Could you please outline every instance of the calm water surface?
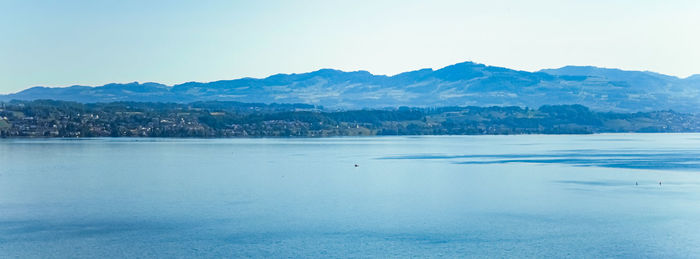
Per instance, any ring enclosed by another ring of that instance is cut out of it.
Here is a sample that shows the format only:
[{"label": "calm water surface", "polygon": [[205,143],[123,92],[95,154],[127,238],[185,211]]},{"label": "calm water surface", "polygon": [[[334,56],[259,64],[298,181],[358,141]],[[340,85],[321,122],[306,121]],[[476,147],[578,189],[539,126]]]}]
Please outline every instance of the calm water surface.
[{"label": "calm water surface", "polygon": [[612,134],[608,135],[391,137],[304,139],[90,139],[0,140],[0,257],[42,258],[89,257],[292,257],[656,257],[687,258],[700,256],[700,134]]}]

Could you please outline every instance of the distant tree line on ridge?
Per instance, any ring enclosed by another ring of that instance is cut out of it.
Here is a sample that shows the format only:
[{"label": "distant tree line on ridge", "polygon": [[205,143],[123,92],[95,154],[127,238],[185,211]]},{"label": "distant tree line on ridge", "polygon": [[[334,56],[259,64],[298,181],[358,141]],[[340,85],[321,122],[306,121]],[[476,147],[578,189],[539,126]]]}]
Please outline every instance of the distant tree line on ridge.
[{"label": "distant tree line on ridge", "polygon": [[666,111],[627,113],[597,112],[580,105],[546,105],[535,109],[520,107],[457,107],[421,108],[403,107],[388,109],[333,111],[306,104],[263,104],[232,102],[158,103],[138,102],[82,103],[48,100],[14,101],[0,103],[0,137],[237,137],[310,137],[388,135],[469,135],[492,134],[585,134],[609,132],[700,132],[698,115]]}]

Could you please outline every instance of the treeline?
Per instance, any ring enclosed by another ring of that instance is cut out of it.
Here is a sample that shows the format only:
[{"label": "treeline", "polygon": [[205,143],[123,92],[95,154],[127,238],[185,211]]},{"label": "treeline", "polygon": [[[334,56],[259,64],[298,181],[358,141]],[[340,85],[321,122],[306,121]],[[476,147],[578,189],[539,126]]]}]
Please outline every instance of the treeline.
[{"label": "treeline", "polygon": [[543,106],[536,109],[517,107],[458,107],[418,108],[402,107],[395,109],[339,111],[327,111],[322,108],[304,104],[253,104],[234,102],[199,102],[186,104],[130,102],[96,103],[87,104],[47,100],[33,101],[14,101],[0,104],[0,136],[5,137],[284,137],[308,137],[374,135],[430,135],[499,134],[584,134],[610,132],[700,132],[700,122],[697,115],[665,111],[630,113],[597,112],[580,105],[563,105]]}]

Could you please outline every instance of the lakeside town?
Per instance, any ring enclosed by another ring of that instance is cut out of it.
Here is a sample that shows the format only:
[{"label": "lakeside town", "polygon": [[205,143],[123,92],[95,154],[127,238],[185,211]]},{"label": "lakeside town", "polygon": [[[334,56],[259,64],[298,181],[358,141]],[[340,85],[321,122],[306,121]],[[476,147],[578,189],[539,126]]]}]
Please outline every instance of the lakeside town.
[{"label": "lakeside town", "polygon": [[700,132],[700,121],[697,115],[667,111],[628,113],[595,112],[581,105],[543,106],[537,109],[514,107],[483,107],[401,108],[377,110],[327,111],[322,108],[304,104],[255,104],[232,102],[201,102],[185,104],[167,103],[136,103],[124,102],[84,104],[72,102],[45,100],[4,102],[0,104],[0,136],[4,138],[13,137],[52,137],[73,138],[96,137],[308,137],[386,135],[472,135],[495,134],[584,134],[610,132]]}]

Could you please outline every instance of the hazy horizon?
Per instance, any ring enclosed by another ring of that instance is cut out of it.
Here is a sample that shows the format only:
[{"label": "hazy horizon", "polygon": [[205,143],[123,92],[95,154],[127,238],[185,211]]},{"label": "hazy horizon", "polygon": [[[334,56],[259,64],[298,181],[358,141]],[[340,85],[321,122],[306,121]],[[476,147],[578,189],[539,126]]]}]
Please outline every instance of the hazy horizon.
[{"label": "hazy horizon", "polygon": [[[403,73],[416,71],[424,69],[432,69],[433,71],[441,69],[452,65],[469,62],[482,65],[496,67],[500,67],[473,61],[466,61],[439,67],[426,67],[390,74],[379,74],[369,71],[361,69],[357,70],[345,70],[333,68],[321,68],[310,71],[302,71],[286,73],[277,73],[260,76],[259,77],[245,76],[233,78],[228,78],[205,81],[188,81],[176,82],[168,84],[160,82],[150,81],[140,81],[118,82],[109,82],[93,85],[70,84],[66,85],[36,85],[21,89],[15,92],[14,93],[23,91],[35,87],[58,88],[77,86],[99,87],[110,84],[125,84],[136,83],[140,84],[155,83],[171,86],[193,82],[204,83],[209,83],[219,81],[235,80],[247,78],[262,79],[277,75],[284,74],[289,75],[310,73],[325,69],[336,70],[344,72],[359,72],[361,71],[369,73],[376,76],[383,76],[392,77]],[[533,70],[516,70],[518,71],[535,72],[550,69],[558,69],[569,66],[578,67],[593,67],[605,69],[609,69],[636,72],[644,72],[659,73],[655,71],[643,70],[628,70],[610,67],[606,67],[582,65],[567,65],[567,66],[552,68],[544,68]],[[676,78],[683,79],[698,75],[700,75],[700,73],[694,74],[684,77],[680,77],[673,75],[668,75]],[[0,93],[0,94],[12,94],[10,93]],[[667,75],[667,74],[660,73],[660,74]]]},{"label": "hazy horizon", "polygon": [[391,1],[329,2],[317,1],[297,2],[271,1],[267,2],[221,1],[208,2],[122,1],[115,3],[100,3],[84,1],[9,1],[0,10],[0,29],[5,37],[0,42],[0,94],[13,93],[35,86],[103,85],[108,83],[155,82],[170,85],[192,81],[203,82],[249,77],[259,78],[280,73],[301,73],[327,68],[349,71],[364,70],[373,74],[388,75],[425,68],[438,68],[469,60],[483,64],[527,71],[575,65],[655,72],[684,78],[700,72],[700,35],[692,33],[700,23],[700,3],[693,1],[625,1],[539,1],[524,3],[513,1],[493,1],[486,3],[475,1]]}]

